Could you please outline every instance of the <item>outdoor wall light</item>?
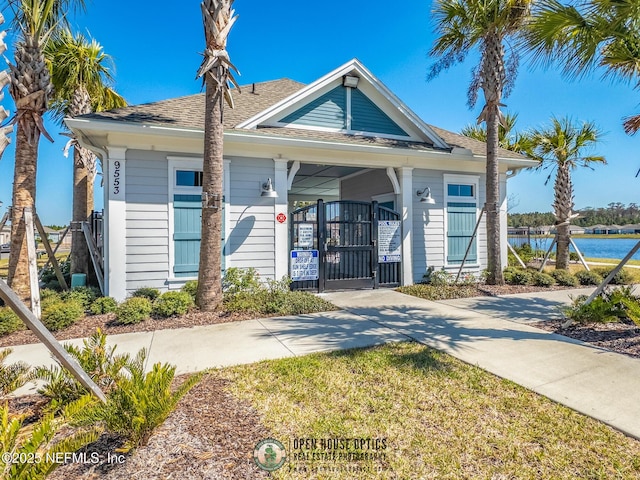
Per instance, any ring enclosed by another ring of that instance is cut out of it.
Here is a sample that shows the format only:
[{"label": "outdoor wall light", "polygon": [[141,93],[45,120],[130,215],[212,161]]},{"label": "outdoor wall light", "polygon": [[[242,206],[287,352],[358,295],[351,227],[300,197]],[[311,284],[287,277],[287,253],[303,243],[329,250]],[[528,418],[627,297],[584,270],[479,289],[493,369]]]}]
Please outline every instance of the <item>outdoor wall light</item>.
[{"label": "outdoor wall light", "polygon": [[356,76],[346,75],[343,78],[343,85],[344,87],[353,88],[357,88],[359,80],[359,77]]},{"label": "outdoor wall light", "polygon": [[421,203],[434,204],[437,202],[435,200],[431,195],[430,187],[426,187],[425,189],[416,191],[417,196],[421,197],[420,201]]},{"label": "outdoor wall light", "polygon": [[275,198],[279,197],[273,186],[271,178],[268,178],[268,180],[266,183],[262,183],[261,188],[261,197],[271,198]]}]

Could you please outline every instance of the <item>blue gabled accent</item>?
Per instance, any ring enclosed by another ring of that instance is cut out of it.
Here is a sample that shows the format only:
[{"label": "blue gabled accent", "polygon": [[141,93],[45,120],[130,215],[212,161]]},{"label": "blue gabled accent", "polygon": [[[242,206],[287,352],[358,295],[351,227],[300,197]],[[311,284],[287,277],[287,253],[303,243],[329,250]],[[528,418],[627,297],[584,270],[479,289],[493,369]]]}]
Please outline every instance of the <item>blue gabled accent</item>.
[{"label": "blue gabled accent", "polygon": [[410,136],[389,117],[373,102],[359,90],[353,88],[351,100],[351,130],[357,132],[367,132],[410,137]]},{"label": "blue gabled accent", "polygon": [[335,88],[323,95],[283,118],[280,122],[294,125],[313,126],[340,129],[346,129],[346,95],[344,87],[340,86]]},{"label": "blue gabled accent", "polygon": [[[461,263],[468,245],[473,233],[477,219],[476,216],[477,207],[475,203],[448,202],[447,208],[448,232],[447,230],[448,250],[447,259],[448,263]],[[477,242],[475,237],[467,257],[467,261],[477,261]]]}]

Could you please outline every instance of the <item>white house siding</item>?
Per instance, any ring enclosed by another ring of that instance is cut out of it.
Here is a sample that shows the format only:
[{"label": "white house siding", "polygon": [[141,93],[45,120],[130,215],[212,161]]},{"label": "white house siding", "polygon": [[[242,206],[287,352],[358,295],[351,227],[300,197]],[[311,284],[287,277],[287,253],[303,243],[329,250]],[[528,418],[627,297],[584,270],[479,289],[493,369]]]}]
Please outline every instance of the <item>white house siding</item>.
[{"label": "white house siding", "polygon": [[[415,169],[413,173],[413,180],[414,190],[420,190],[429,187],[436,204],[432,205],[420,202],[420,197],[413,195],[413,272],[414,282],[421,281],[428,268],[432,266],[437,270],[443,267],[455,273],[460,265],[447,266],[445,256],[445,245],[446,239],[445,224],[446,204],[445,206],[444,174],[461,174],[454,171],[442,171]],[[478,233],[478,258],[481,271],[486,265],[487,249],[485,217],[483,217]],[[485,201],[485,186],[484,175],[480,175],[478,194],[478,210],[482,208]]]},{"label": "white house siding", "polygon": [[373,196],[389,193],[393,193],[393,187],[385,170],[377,169],[372,171],[346,179],[340,182],[340,193],[341,199],[370,202]]},{"label": "white house siding", "polygon": [[168,176],[167,153],[135,150],[128,150],[126,156],[126,287],[128,294],[141,287],[167,288],[167,279],[169,275],[169,255]]},{"label": "white house siding", "polygon": [[[274,163],[272,159],[264,159],[237,157],[228,157],[230,161],[230,199],[228,199],[229,231],[225,247],[227,256],[227,267],[248,268],[252,267],[256,269],[262,278],[275,278],[275,208],[274,199],[262,197],[260,187],[269,178],[274,178]],[[276,189],[281,196],[286,194],[282,186],[276,184]]]}]

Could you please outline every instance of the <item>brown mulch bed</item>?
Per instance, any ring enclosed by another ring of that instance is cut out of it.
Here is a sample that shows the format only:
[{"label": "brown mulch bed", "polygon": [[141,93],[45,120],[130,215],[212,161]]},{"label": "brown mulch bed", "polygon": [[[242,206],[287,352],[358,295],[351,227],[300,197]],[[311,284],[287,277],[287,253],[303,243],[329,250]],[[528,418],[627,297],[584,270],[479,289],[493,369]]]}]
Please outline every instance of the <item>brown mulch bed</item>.
[{"label": "brown mulch bed", "polygon": [[268,478],[267,474],[256,466],[252,457],[253,448],[260,440],[271,437],[262,423],[259,414],[246,402],[237,399],[224,390],[227,382],[210,373],[184,397],[176,409],[152,436],[148,444],[123,457],[124,463],[107,462],[108,455],[119,455],[115,450],[123,444],[119,438],[105,434],[96,442],[87,447],[88,457],[94,452],[98,454],[99,463],[70,463],[60,466],[48,478],[60,480],[67,479],[147,480],[160,479],[257,479]]}]

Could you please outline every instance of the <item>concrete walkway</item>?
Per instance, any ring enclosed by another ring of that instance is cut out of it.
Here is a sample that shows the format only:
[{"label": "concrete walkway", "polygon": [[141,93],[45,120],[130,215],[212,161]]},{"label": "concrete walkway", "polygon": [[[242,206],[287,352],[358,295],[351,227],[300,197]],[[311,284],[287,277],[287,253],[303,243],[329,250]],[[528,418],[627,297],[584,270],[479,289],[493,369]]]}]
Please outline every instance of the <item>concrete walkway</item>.
[{"label": "concrete walkway", "polygon": [[[388,290],[337,292],[323,296],[341,307],[341,311],[282,318],[272,318],[194,328],[109,336],[110,343],[118,345],[118,352],[136,353],[142,347],[149,350],[148,363],[166,362],[176,365],[179,373],[191,372],[206,368],[255,362],[260,360],[289,357],[314,352],[368,346],[411,339],[448,353],[460,359],[524,386],[551,399],[604,422],[636,438],[640,438],[640,360],[614,353],[532,327],[527,323],[559,316],[558,308],[570,301],[569,296],[592,291],[588,289],[582,291],[557,291],[542,293],[431,302]],[[22,360],[32,365],[52,364],[48,353],[42,345],[17,346],[7,362]],[[19,393],[30,393],[26,387]]]}]

